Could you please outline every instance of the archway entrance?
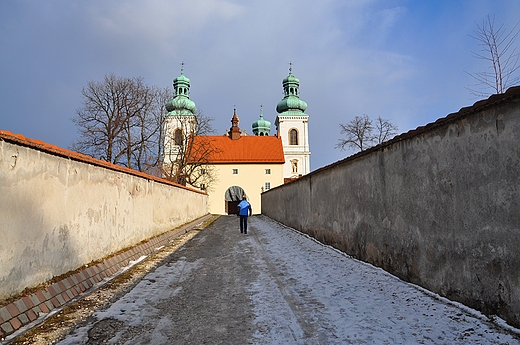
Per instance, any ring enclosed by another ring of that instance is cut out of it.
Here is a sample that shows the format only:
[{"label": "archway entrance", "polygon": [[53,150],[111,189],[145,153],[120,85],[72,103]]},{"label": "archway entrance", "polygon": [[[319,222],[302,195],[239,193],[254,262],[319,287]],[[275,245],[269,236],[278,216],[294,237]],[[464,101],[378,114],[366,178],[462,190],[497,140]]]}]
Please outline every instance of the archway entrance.
[{"label": "archway entrance", "polygon": [[242,198],[245,194],[244,190],[241,187],[237,186],[232,186],[227,189],[225,193],[225,210],[226,214],[236,214],[237,212],[237,207]]}]

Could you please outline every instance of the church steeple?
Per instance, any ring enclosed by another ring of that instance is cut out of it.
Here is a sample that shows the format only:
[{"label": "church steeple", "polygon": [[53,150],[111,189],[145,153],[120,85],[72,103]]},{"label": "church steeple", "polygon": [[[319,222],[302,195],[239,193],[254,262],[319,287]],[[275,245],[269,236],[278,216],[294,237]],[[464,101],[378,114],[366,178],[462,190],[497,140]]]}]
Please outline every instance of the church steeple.
[{"label": "church steeple", "polygon": [[178,77],[173,80],[174,98],[166,103],[166,109],[168,112],[167,116],[194,116],[196,111],[196,107],[194,102],[189,98],[190,84],[190,79],[184,75],[184,62],[181,65],[181,73]]},{"label": "church steeple", "polygon": [[197,126],[196,109],[195,103],[189,98],[190,84],[190,80],[184,74],[184,63],[181,64],[181,74],[173,80],[174,98],[167,102],[165,106],[168,112],[164,117],[164,171],[175,171],[174,167],[182,155],[182,148],[186,146],[187,140],[193,132],[195,132]]},{"label": "church steeple", "polygon": [[240,139],[241,135],[241,131],[239,127],[238,128],[239,120],[239,119],[237,115],[236,114],[236,108],[234,108],[234,112],[233,116],[231,120],[232,125],[230,129],[229,136],[232,140],[235,140]]},{"label": "church steeple", "polygon": [[284,94],[284,98],[278,103],[277,107],[277,111],[279,114],[296,115],[304,114],[308,104],[299,98],[299,79],[292,75],[292,63],[290,63],[289,74],[282,82],[283,86]]},{"label": "church steeple", "polygon": [[284,178],[295,178],[310,172],[310,154],[308,136],[308,126],[309,116],[305,112],[308,104],[299,98],[299,89],[300,81],[292,73],[292,63],[290,63],[289,74],[282,82],[284,94],[284,98],[278,103],[276,109],[278,113],[275,123],[277,135],[281,138],[285,157]]},{"label": "church steeple", "polygon": [[270,127],[271,123],[263,118],[263,108],[261,104],[260,109],[260,119],[254,122],[253,121],[252,128],[253,134],[257,136],[269,136],[270,134]]}]

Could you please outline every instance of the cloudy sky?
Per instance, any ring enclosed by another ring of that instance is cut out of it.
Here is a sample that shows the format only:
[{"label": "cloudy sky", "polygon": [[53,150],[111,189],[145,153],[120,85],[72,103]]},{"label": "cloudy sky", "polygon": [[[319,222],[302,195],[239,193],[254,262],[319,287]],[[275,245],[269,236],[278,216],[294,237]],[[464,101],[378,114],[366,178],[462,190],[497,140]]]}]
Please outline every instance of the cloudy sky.
[{"label": "cloudy sky", "polygon": [[495,15],[495,22],[511,29],[519,20],[520,0],[203,0],[91,0],[87,1],[57,0],[0,0],[0,129],[68,148],[78,133],[70,119],[81,106],[81,90],[90,80],[101,81],[108,72],[124,77],[143,77],[147,84],[171,88],[172,80],[180,74],[181,62],[185,62],[185,75],[191,79],[191,98],[206,115],[215,118],[213,125],[219,134],[228,129],[235,105],[241,126],[251,132],[251,123],[259,117],[260,105],[264,107],[264,117],[274,124],[277,103],[283,98],[282,79],[288,75],[289,62],[293,62],[293,74],[300,79],[300,96],[308,105],[312,171],[352,154],[333,148],[340,137],[339,124],[347,122],[357,115],[380,116],[397,124],[401,133],[436,120],[477,101],[465,88],[475,83],[466,72],[484,71],[489,65],[471,55],[480,48],[470,36],[487,15]]}]

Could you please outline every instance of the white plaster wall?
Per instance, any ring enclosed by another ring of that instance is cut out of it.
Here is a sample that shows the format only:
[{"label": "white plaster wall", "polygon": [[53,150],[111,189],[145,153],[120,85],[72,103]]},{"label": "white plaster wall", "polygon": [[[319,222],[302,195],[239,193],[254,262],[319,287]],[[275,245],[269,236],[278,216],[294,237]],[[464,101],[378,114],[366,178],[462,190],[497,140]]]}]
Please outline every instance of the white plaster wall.
[{"label": "white plaster wall", "polygon": [[106,256],[195,219],[208,213],[207,195],[133,175],[49,154],[41,151],[0,140],[0,299],[17,293],[28,287],[33,287],[54,277]]}]

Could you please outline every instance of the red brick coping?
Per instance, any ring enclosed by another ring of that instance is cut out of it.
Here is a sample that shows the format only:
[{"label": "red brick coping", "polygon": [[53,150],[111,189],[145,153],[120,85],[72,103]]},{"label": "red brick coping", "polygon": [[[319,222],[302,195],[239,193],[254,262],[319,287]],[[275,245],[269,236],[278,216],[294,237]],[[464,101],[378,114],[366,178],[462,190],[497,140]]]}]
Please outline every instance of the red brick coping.
[{"label": "red brick coping", "polygon": [[0,308],[0,342],[24,326],[29,325],[41,317],[40,321],[49,313],[62,307],[69,302],[93,291],[101,281],[114,275],[121,269],[129,265],[130,261],[134,261],[142,256],[152,254],[161,247],[166,245],[182,234],[193,229],[198,225],[210,219],[212,215],[207,215],[177,229],[170,231],[109,258],[102,262],[84,269],[36,292],[29,296],[23,297],[5,306]]}]

